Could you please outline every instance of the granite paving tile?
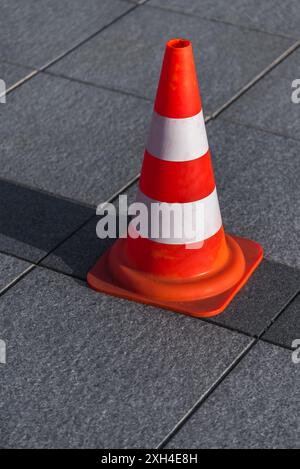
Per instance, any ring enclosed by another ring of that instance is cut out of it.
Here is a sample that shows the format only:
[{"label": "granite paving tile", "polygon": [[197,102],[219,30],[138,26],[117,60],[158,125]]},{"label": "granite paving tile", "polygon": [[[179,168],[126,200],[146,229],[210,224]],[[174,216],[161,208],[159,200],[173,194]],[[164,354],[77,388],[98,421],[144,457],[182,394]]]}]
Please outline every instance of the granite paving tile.
[{"label": "granite paving tile", "polygon": [[146,131],[151,115],[152,105],[146,101],[95,87],[44,74],[39,74],[10,95],[9,102],[3,108],[3,118],[0,123],[1,140],[0,151],[1,177],[25,184],[79,201],[94,205],[104,202],[130,180],[139,170],[143,154]]},{"label": "granite paving tile", "polygon": [[33,0],[20,1],[16,0],[2,0],[1,5],[0,28],[0,52],[2,59],[34,67],[40,67],[54,59],[94,33],[130,9],[130,4],[117,0],[100,0],[86,0],[82,2],[78,0],[41,0],[37,2]]},{"label": "granite paving tile", "polygon": [[[295,347],[300,347],[300,295],[295,299],[277,320],[270,328],[262,338],[266,340],[284,347],[290,348],[294,348],[293,342],[298,340],[299,342]],[[299,287],[300,290],[300,284]]]},{"label": "granite paving tile", "polygon": [[99,294],[87,288],[85,284],[60,274],[37,268],[4,295],[0,304],[0,323],[1,337],[7,343],[7,364],[0,367],[0,431],[2,447],[34,448],[61,447],[75,448],[106,447],[112,448],[155,447],[185,413],[216,380],[248,345],[250,338],[198,320]]},{"label": "granite paving tile", "polygon": [[208,21],[197,18],[145,6],[141,6],[49,69],[53,72],[122,90],[150,98],[154,98],[162,61],[163,51],[165,42],[172,37],[187,37],[193,41],[196,64],[198,69],[205,113],[209,114],[222,105],[295,42],[291,39],[274,36],[230,25]]},{"label": "granite paving tile", "polygon": [[74,230],[83,224],[85,220],[92,216],[93,210],[89,208],[70,201],[58,198],[52,195],[22,186],[0,179],[0,199],[3,203],[0,204],[0,250],[23,258],[33,262],[37,262],[60,243],[66,239]]},{"label": "granite paving tile", "polygon": [[168,448],[184,449],[193,448],[274,448],[295,449],[300,447],[299,410],[299,377],[300,367],[292,362],[291,352],[281,348],[260,342],[250,352],[227,377],[167,445]]},{"label": "granite paving tile", "polygon": [[236,24],[265,31],[274,34],[279,34],[300,38],[299,27],[300,14],[299,9],[299,4],[297,0],[288,0],[284,2],[277,0],[266,0],[263,2],[256,0],[232,0],[229,2],[222,0],[214,0],[213,2],[209,0],[150,0],[149,5],[156,6],[202,17]]},{"label": "granite paving tile", "polygon": [[[299,78],[300,49],[298,49],[293,53],[233,104],[222,114],[223,118],[240,122],[250,126],[254,126],[295,139],[300,140],[299,128],[300,110],[300,103],[292,101],[292,94],[299,101],[300,96],[299,89],[299,82],[292,87],[293,82]],[[297,166],[299,171],[299,159],[296,159],[295,166]]]}]

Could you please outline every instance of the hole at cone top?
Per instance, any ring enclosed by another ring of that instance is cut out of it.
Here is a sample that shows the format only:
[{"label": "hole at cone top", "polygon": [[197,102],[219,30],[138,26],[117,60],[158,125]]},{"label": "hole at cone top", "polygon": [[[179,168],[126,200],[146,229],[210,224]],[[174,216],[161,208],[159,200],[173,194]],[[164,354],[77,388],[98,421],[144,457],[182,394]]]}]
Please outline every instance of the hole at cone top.
[{"label": "hole at cone top", "polygon": [[190,46],[191,42],[189,40],[183,39],[173,39],[169,41],[168,41],[167,45],[172,48],[180,49],[185,48],[189,46]]}]

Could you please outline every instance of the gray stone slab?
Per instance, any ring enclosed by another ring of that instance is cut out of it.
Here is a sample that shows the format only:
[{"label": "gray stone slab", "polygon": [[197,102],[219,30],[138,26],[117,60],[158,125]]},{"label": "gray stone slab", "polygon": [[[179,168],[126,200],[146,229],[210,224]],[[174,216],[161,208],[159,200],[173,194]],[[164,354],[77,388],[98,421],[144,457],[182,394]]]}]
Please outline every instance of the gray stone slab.
[{"label": "gray stone slab", "polygon": [[65,276],[37,268],[3,296],[0,306],[0,323],[1,337],[7,343],[7,364],[0,367],[0,431],[2,447],[34,448],[59,447],[77,448],[104,447],[114,448],[135,447],[155,447],[185,413],[228,367],[249,342],[247,337],[201,321],[99,294],[87,288],[85,284]]},{"label": "gray stone slab", "polygon": [[143,156],[145,137],[153,106],[146,101],[49,75],[39,74],[10,95],[9,105],[3,107],[3,118],[0,123],[1,138],[0,151],[1,176],[10,179],[60,195],[95,205],[105,201],[139,172]]},{"label": "gray stone slab", "polygon": [[258,127],[279,134],[296,139],[300,139],[299,129],[300,109],[300,103],[293,103],[291,94],[296,93],[299,100],[299,92],[296,88],[292,88],[293,81],[299,78],[300,49],[298,49],[279,65],[270,73],[228,108],[222,115],[223,118],[243,123],[247,125]]},{"label": "gray stone slab", "polygon": [[[295,299],[277,320],[266,333],[263,337],[263,339],[282,346],[289,348],[294,348],[293,343],[296,340],[300,340],[300,295]],[[299,287],[300,289],[300,282]]]},{"label": "gray stone slab", "polygon": [[[31,73],[34,70],[27,68],[21,67],[19,66],[6,63],[0,61],[0,80],[4,80],[7,89]],[[2,87],[0,93],[1,94],[2,92]]]},{"label": "gray stone slab", "polygon": [[287,36],[293,36],[299,39],[299,23],[300,19],[299,4],[297,0],[288,0],[284,2],[277,0],[265,0],[263,3],[256,0],[232,0],[228,3],[223,0],[214,0],[213,2],[209,0],[150,0],[149,5],[156,6],[198,16],[241,25],[265,31],[274,34],[281,34]]},{"label": "gray stone slab", "polygon": [[31,265],[26,262],[16,258],[0,253],[0,292],[9,284],[12,282],[23,272]]},{"label": "gray stone slab", "polygon": [[292,363],[291,352],[278,347],[263,343],[259,343],[240,363],[191,418],[187,422],[169,443],[167,448],[271,448],[281,448],[285,449],[296,448],[300,447],[299,408],[299,378],[300,366]]},{"label": "gray stone slab", "polygon": [[94,210],[72,202],[58,198],[52,195],[28,188],[6,181],[0,179],[0,199],[2,202],[0,205],[0,250],[12,254],[16,255],[34,262],[38,261],[70,235],[90,217],[92,216]]},{"label": "gray stone slab", "polygon": [[299,142],[218,119],[207,126],[223,220],[226,230],[235,234],[251,238],[261,243],[264,248],[266,258],[286,264],[292,267],[300,267],[300,247],[299,240],[300,218],[300,187],[296,176],[299,157],[300,146]]},{"label": "gray stone slab", "polygon": [[205,20],[145,6],[141,6],[49,69],[53,72],[126,91],[150,98],[154,98],[161,67],[165,41],[173,37],[187,37],[193,41],[196,64],[198,69],[205,113],[209,114],[222,105],[290,46],[294,41],[290,39],[274,36],[229,25]]},{"label": "gray stone slab", "polygon": [[36,0],[28,0],[21,2],[17,0],[2,0],[1,5],[0,30],[0,52],[2,59],[34,67],[40,67],[62,54],[112,21],[130,8],[130,4],[117,0],[103,0],[99,1],[95,0],[68,0],[64,1],[56,0],[40,0],[37,5]]}]

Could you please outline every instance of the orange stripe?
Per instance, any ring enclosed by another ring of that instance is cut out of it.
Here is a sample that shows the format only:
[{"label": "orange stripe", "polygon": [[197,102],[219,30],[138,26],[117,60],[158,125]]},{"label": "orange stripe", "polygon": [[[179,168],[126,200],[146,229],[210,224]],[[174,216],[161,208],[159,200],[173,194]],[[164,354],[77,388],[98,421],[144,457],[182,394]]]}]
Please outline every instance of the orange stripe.
[{"label": "orange stripe", "polygon": [[219,268],[218,264],[224,262],[224,255],[226,258],[227,252],[223,226],[216,234],[202,242],[189,246],[188,250],[185,244],[177,245],[161,244],[149,239],[140,237],[136,239],[127,237],[126,255],[133,267],[153,275],[166,276],[169,278],[184,278],[197,275],[201,272],[205,272]]},{"label": "orange stripe", "polygon": [[193,160],[182,162],[172,162],[159,159],[149,154],[146,149],[145,153],[140,182],[140,190],[147,196],[153,199],[163,202],[175,203],[176,202],[180,203],[193,202],[201,199],[211,194],[215,187],[212,165],[209,150],[205,155]]}]

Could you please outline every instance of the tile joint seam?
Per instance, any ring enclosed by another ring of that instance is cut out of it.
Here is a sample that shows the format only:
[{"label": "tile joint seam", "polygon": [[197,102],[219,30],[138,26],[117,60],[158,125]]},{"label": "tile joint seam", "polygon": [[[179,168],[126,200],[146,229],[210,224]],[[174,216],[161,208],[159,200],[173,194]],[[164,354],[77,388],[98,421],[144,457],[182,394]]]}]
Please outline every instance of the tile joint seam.
[{"label": "tile joint seam", "polygon": [[300,41],[296,41],[295,43],[286,50],[279,56],[270,64],[263,70],[258,74],[243,87],[233,96],[212,114],[211,113],[211,118],[213,119],[217,118],[220,114],[228,108],[248,91],[280,64],[288,57],[300,47]]},{"label": "tile joint seam", "polygon": [[[33,68],[33,71],[9,87],[6,91],[6,95],[10,94],[13,91],[29,81],[34,77],[38,75],[59,61],[63,59],[71,53],[85,44],[117,22],[141,6],[145,4],[148,0],[142,0],[142,3],[138,3],[134,5],[129,8],[123,13],[108,23],[103,26],[98,30],[94,32],[90,35],[73,46],[69,49],[40,67]],[[23,65],[15,63],[14,66],[24,67]]]},{"label": "tile joint seam", "polygon": [[235,23],[225,19],[221,19],[214,17],[207,17],[194,13],[186,12],[173,9],[170,7],[163,7],[158,4],[154,5],[149,4],[147,7],[150,8],[180,15],[185,16],[192,18],[198,18],[201,20],[208,22],[230,26],[243,31],[248,30],[248,31],[266,35],[271,36],[277,37],[283,39],[294,40],[298,38],[298,36],[282,34],[283,33],[272,33],[269,31],[264,30],[240,23]]},{"label": "tile joint seam", "polygon": [[230,374],[242,361],[250,352],[261,340],[263,336],[284,312],[293,301],[297,297],[300,292],[300,287],[289,299],[286,303],[280,310],[273,318],[261,333],[248,344],[244,349],[209,388],[196,402],[186,413],[178,422],[165,438],[160,442],[156,449],[164,449],[165,447],[174,437],[189,420],[201,407],[214,392],[223,382]]},{"label": "tile joint seam", "polygon": [[230,373],[242,360],[258,341],[258,339],[253,339],[240,353],[234,360],[223,372],[207,390],[201,396],[189,410],[185,414],[177,423],[171,431],[167,435],[158,445],[155,449],[164,449],[165,447],[174,437],[188,421],[199,409],[210,396],[214,391],[225,379]]},{"label": "tile joint seam", "polygon": [[[75,275],[75,274],[64,272],[55,267],[41,264],[51,253],[51,252],[48,253],[42,258],[35,262],[6,251],[0,249],[0,254],[28,263],[32,268],[32,270],[37,267],[75,280],[80,282],[85,283],[85,279]],[[203,318],[198,318],[198,320],[213,326],[218,327],[233,333],[242,335],[250,339],[257,339],[258,335],[253,334],[253,335],[238,328],[217,322],[210,318],[201,317]],[[293,350],[288,347],[278,343],[274,343],[268,340],[261,338],[258,339],[270,344],[286,350]],[[282,308],[284,308],[284,312],[292,301],[297,297],[300,291],[297,290],[288,301]],[[7,290],[14,286],[17,282],[14,280],[8,284],[0,291],[0,295],[6,293],[6,289]],[[270,328],[277,319],[272,318],[270,321]],[[267,329],[264,329],[262,333],[259,334],[259,337],[267,332]],[[21,277],[25,276],[27,269],[20,274]],[[88,223],[90,219],[86,221],[85,220],[84,225]],[[278,263],[275,261],[270,261],[276,264]],[[58,248],[55,246],[54,251]],[[79,227],[78,230],[79,231],[82,227]],[[70,237],[72,237],[74,233],[71,234]],[[59,244],[62,244],[66,241],[64,241]],[[18,282],[19,280],[18,276],[17,278]],[[284,266],[284,264],[279,264]]]},{"label": "tile joint seam", "polygon": [[[63,244],[90,222],[96,215],[94,213],[90,216],[65,238],[58,243],[49,251],[36,262],[33,262],[22,258],[10,253],[0,250],[0,252],[10,257],[21,260],[30,264],[28,268],[27,268],[22,272],[14,279],[6,285],[0,290],[0,297],[6,293],[12,288],[24,277],[37,267],[41,267],[45,268],[41,264],[44,260]],[[125,185],[118,191],[111,196],[104,202],[104,206],[107,204],[112,202],[122,191],[126,190],[132,186],[136,182],[137,178],[136,176]],[[45,266],[46,269],[59,273],[63,274],[69,277],[75,278],[70,275],[60,272]]]}]

